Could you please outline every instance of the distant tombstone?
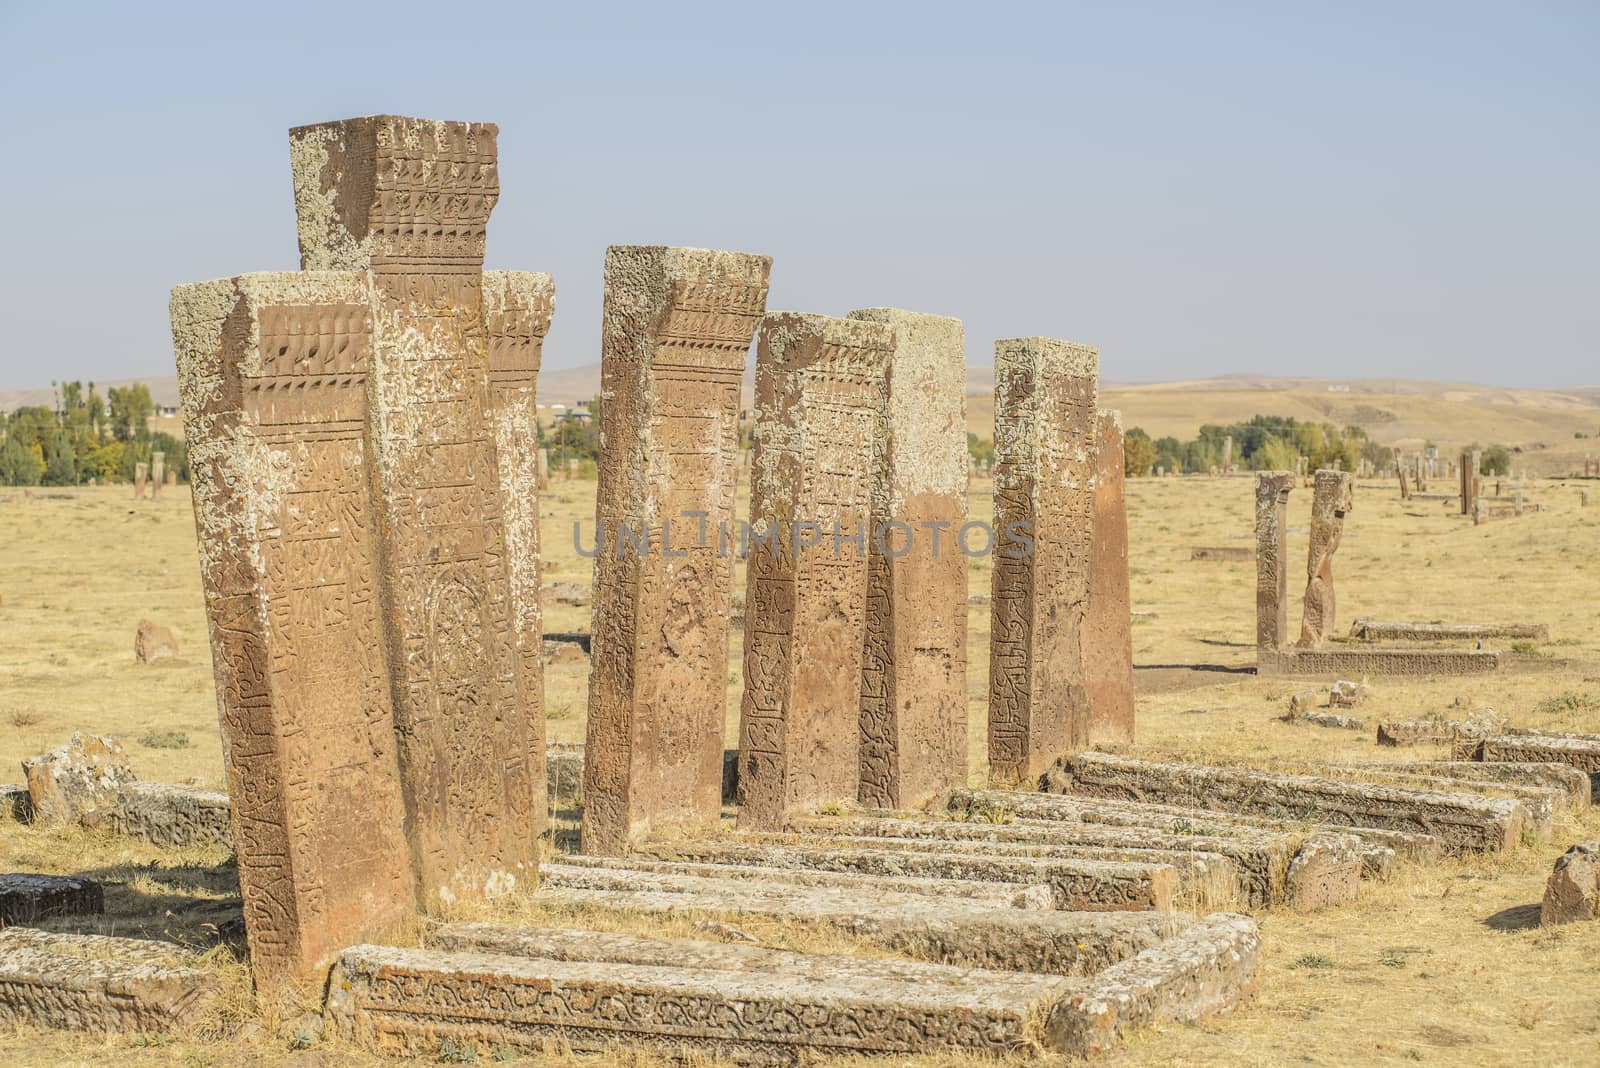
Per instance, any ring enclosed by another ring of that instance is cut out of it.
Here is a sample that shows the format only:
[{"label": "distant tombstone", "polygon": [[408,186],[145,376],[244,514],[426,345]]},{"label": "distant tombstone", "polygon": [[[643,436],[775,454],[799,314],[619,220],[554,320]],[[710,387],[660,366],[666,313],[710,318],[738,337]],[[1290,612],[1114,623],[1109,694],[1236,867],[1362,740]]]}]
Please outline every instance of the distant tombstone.
[{"label": "distant tombstone", "polygon": [[177,481],[176,472],[170,469],[166,471],[165,480],[165,484],[170,487],[175,486]]},{"label": "distant tombstone", "polygon": [[1090,562],[1090,588],[1085,630],[1086,683],[1089,702],[1089,740],[1091,744],[1132,742],[1134,735],[1134,709],[1128,531],[1124,487],[1124,437],[1120,412],[1103,410],[1097,416],[1098,435],[1094,487],[1094,528]]},{"label": "distant tombstone", "polygon": [[1233,436],[1227,435],[1224,440],[1222,452],[1222,458],[1221,469],[1224,474],[1228,473],[1232,470],[1233,454]]},{"label": "distant tombstone", "polygon": [[146,485],[148,477],[148,464],[144,462],[138,462],[135,466],[134,491],[134,499],[141,499],[145,497]]},{"label": "distant tombstone", "polygon": [[579,472],[579,460],[575,458],[569,458],[566,465],[566,480],[573,481],[577,480]]},{"label": "distant tombstone", "polygon": [[549,483],[549,450],[541,447],[538,451],[537,468],[538,487],[542,490],[548,489]]},{"label": "distant tombstone", "polygon": [[1089,707],[1084,665],[1084,625],[1088,607],[1094,507],[1094,466],[1096,453],[1098,352],[1091,347],[1040,337],[996,341],[995,427],[996,481],[994,494],[995,538],[992,579],[988,749],[991,775],[998,782],[1015,785],[1039,775],[1056,756],[1086,747],[1089,736]]},{"label": "distant tombstone", "polygon": [[603,396],[596,524],[607,543],[596,556],[585,774],[582,848],[588,853],[623,854],[635,837],[670,826],[715,827],[720,816],[727,665],[727,633],[734,553],[719,537],[732,527],[740,390],[749,345],[765,308],[771,260],[765,256],[687,248],[617,246],[607,250],[601,371]]},{"label": "distant tombstone", "polygon": [[914,534],[871,529],[873,484],[885,447],[885,380],[896,331],[889,324],[789,312],[768,312],[762,322],[756,361],[755,459],[751,482],[751,542],[747,565],[744,688],[740,712],[739,827],[777,831],[791,815],[816,811],[824,803],[854,802],[861,788],[863,732],[888,725],[866,723],[861,704],[862,659],[867,639],[870,538],[881,537],[884,551],[898,551]]},{"label": "distant tombstone", "polygon": [[1258,472],[1256,480],[1255,522],[1257,577],[1257,645],[1259,649],[1279,650],[1287,643],[1287,507],[1289,496],[1299,477],[1283,470],[1279,472]]},{"label": "distant tombstone", "polygon": [[1304,648],[1319,647],[1333,636],[1335,617],[1335,594],[1331,561],[1341,542],[1344,520],[1353,503],[1353,480],[1348,473],[1323,470],[1316,473],[1307,569],[1308,579],[1304,600],[1303,623],[1298,645]]},{"label": "distant tombstone", "polygon": [[161,490],[165,479],[165,462],[164,451],[153,451],[149,470],[150,476],[151,499],[159,499]]}]

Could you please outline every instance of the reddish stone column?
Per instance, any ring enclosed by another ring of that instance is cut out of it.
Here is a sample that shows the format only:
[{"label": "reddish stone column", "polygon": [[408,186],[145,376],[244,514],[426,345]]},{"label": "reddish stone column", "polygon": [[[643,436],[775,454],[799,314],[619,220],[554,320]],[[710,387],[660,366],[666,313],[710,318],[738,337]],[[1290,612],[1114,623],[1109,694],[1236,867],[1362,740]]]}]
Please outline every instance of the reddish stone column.
[{"label": "reddish stone column", "polygon": [[498,197],[497,128],[489,124],[379,116],[301,127],[290,132],[302,266],[370,269],[373,329],[369,438],[378,493],[386,627],[409,835],[423,901],[430,905],[502,890],[537,879],[537,838],[545,826],[544,740],[538,607],[537,483],[532,452],[533,384],[537,371],[534,322],[547,317],[548,279],[496,275],[492,332],[482,267],[487,223]]},{"label": "reddish stone column", "polygon": [[1134,738],[1134,709],[1127,515],[1125,502],[1124,440],[1120,412],[1103,410],[1098,413],[1098,443],[1094,491],[1095,517],[1091,555],[1089,604],[1086,624],[1085,659],[1089,704],[1089,740],[1091,744],[1129,742]]},{"label": "reddish stone column", "polygon": [[1083,642],[1089,594],[1094,517],[1098,352],[1086,346],[1039,337],[996,342],[995,441],[995,551],[992,584],[988,747],[991,779],[1012,785],[1036,777],[1058,756],[1089,744],[1089,704]]},{"label": "reddish stone column", "polygon": [[[894,329],[881,323],[779,311],[767,315],[762,325],[756,363],[756,410],[746,602],[744,689],[740,721],[740,827],[762,829],[779,828],[788,815],[813,812],[824,803],[855,800],[861,787],[861,660],[866,633],[872,481],[884,444],[885,373],[894,343]],[[891,552],[902,542],[886,541]]]},{"label": "reddish stone column", "polygon": [[1273,471],[1257,473],[1255,517],[1257,584],[1257,650],[1278,651],[1288,644],[1287,599],[1287,502],[1298,477],[1290,472]]},{"label": "reddish stone column", "polygon": [[367,469],[366,427],[371,350],[368,278],[357,272],[259,274],[177,287],[171,308],[221,728],[233,813],[235,850],[253,975],[258,991],[321,980],[331,956],[353,943],[388,938],[415,915],[415,888],[406,837],[381,595],[379,518]]},{"label": "reddish stone column", "polygon": [[582,842],[587,853],[623,853],[635,837],[666,826],[715,826],[720,814],[727,668],[727,627],[733,551],[719,541],[733,522],[740,385],[750,343],[765,307],[771,258],[741,253],[662,247],[612,247],[607,254],[602,360],[602,443],[596,516],[605,544],[596,558]]},{"label": "reddish stone column", "polygon": [[968,751],[967,666],[967,559],[958,542],[967,519],[966,492],[970,462],[966,443],[964,331],[958,319],[878,307],[853,311],[848,318],[886,324],[896,335],[886,374],[888,392],[885,434],[873,479],[871,531],[885,531],[884,543],[869,542],[870,566],[860,700],[861,761],[858,801],[874,807],[911,807],[932,796],[967,784]]}]

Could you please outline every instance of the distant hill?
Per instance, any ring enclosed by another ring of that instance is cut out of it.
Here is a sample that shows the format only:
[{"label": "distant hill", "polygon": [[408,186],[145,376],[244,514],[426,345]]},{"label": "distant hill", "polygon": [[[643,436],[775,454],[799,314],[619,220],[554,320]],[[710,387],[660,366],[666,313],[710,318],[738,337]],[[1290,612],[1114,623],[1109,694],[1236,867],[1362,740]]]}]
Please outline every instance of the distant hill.
[{"label": "distant hill", "polygon": [[[1102,383],[1101,404],[1121,410],[1125,427],[1141,427],[1155,437],[1193,438],[1201,425],[1238,422],[1260,414],[1362,427],[1377,442],[1410,450],[1432,441],[1446,453],[1472,443],[1502,444],[1522,451],[1517,466],[1552,474],[1580,468],[1584,456],[1600,456],[1600,385],[1556,390],[1525,389],[1409,379],[1337,380],[1234,374],[1207,379],[1143,384]],[[599,363],[542,371],[537,394],[542,405],[585,403],[600,391]],[[982,438],[993,437],[993,367],[973,364],[967,374],[968,429]],[[95,383],[102,394],[110,387],[145,381],[158,404],[171,407],[178,404],[176,377],[168,376]],[[47,388],[0,391],[0,412],[31,404],[52,405],[54,392]],[[746,372],[744,405],[751,406],[752,379]]]}]

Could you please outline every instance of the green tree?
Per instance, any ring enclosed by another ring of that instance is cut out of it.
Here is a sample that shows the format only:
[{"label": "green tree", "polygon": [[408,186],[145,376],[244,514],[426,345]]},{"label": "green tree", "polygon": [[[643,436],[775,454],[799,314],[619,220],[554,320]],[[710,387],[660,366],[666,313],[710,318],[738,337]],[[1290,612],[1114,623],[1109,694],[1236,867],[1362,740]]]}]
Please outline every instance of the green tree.
[{"label": "green tree", "polygon": [[141,382],[127,387],[113,387],[109,390],[110,422],[113,435],[119,442],[140,441],[149,437],[148,423],[154,412],[154,403],[148,387]]},{"label": "green tree", "polygon": [[1141,428],[1135,427],[1128,430],[1124,438],[1124,449],[1125,457],[1124,468],[1126,476],[1135,477],[1145,477],[1150,475],[1158,457],[1155,445],[1148,433]]},{"label": "green tree", "polygon": [[34,486],[39,484],[44,471],[43,459],[30,446],[15,436],[8,434],[0,446],[0,484],[19,486]]}]

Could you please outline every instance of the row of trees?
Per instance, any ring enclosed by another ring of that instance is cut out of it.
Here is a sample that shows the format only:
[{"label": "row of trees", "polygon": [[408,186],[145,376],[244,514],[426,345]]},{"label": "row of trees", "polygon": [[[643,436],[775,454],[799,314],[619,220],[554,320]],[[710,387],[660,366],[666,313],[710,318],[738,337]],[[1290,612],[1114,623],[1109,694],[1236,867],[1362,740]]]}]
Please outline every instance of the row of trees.
[{"label": "row of trees", "polygon": [[1185,442],[1171,436],[1155,439],[1138,426],[1125,434],[1125,471],[1131,476],[1148,476],[1157,466],[1173,472],[1203,472],[1223,465],[1227,439],[1232,438],[1232,463],[1253,470],[1295,470],[1300,456],[1309,457],[1313,469],[1334,467],[1336,461],[1343,470],[1354,470],[1362,458],[1382,466],[1392,458],[1391,448],[1374,443],[1361,427],[1308,422],[1287,417],[1258,415],[1245,422],[1226,425],[1204,424],[1196,438]]},{"label": "row of trees", "polygon": [[56,383],[56,407],[24,406],[7,415],[0,413],[0,484],[24,486],[73,486],[87,483],[91,478],[106,481],[133,481],[136,463],[149,462],[154,451],[163,451],[168,470],[175,471],[180,481],[188,478],[187,450],[183,441],[165,432],[151,432],[150,421],[157,408],[146,384],[110,388],[103,398],[92,383],[72,382]]}]

